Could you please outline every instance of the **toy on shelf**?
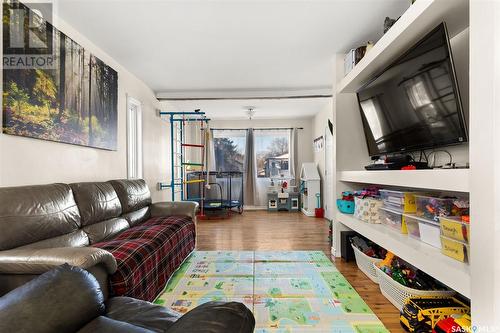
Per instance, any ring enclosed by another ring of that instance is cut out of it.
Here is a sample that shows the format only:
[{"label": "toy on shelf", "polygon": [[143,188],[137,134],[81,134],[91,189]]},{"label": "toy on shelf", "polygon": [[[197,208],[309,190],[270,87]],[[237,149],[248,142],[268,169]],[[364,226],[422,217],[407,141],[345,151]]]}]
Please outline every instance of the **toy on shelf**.
[{"label": "toy on shelf", "polygon": [[400,320],[401,326],[410,332],[417,332],[421,333],[426,332],[432,332],[440,321],[445,320],[453,315],[462,315],[470,313],[470,308],[468,305],[454,297],[412,297],[407,299],[405,305],[401,311],[400,316]]},{"label": "toy on shelf", "polygon": [[469,201],[466,199],[451,197],[435,197],[423,195],[415,195],[416,201],[416,215],[439,223],[439,218],[443,216],[460,216],[469,214]]},{"label": "toy on shelf", "polygon": [[340,212],[344,213],[345,214],[354,214],[355,207],[354,200],[354,193],[350,191],[346,191],[342,192],[342,197],[341,199],[337,199],[337,206]]}]

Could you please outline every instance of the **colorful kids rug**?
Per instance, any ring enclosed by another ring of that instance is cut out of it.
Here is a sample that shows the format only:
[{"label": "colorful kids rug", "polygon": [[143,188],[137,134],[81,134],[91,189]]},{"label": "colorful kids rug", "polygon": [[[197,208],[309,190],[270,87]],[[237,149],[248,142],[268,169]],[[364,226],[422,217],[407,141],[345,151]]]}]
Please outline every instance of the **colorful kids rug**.
[{"label": "colorful kids rug", "polygon": [[371,333],[389,332],[344,277],[321,251],[256,252],[250,251],[194,251],[171,278],[164,290],[154,303],[164,305],[182,313],[186,312],[199,305],[209,301],[237,301],[243,303],[254,313],[256,320],[256,333],[306,333],[327,332],[346,333],[350,332]]}]

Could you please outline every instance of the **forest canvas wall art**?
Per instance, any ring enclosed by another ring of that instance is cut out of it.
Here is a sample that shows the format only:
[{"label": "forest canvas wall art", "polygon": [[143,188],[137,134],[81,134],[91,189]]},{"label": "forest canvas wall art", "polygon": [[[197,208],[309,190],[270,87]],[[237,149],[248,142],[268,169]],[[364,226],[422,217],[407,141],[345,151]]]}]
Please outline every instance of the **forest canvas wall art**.
[{"label": "forest canvas wall art", "polygon": [[[46,22],[39,29],[51,29],[50,37],[52,60],[51,66],[25,66],[14,68],[6,68],[4,55],[3,84],[3,133],[86,146],[116,151],[117,139],[117,115],[118,73],[63,33]],[[4,45],[8,42],[11,20],[15,19],[4,7],[3,16]]]}]

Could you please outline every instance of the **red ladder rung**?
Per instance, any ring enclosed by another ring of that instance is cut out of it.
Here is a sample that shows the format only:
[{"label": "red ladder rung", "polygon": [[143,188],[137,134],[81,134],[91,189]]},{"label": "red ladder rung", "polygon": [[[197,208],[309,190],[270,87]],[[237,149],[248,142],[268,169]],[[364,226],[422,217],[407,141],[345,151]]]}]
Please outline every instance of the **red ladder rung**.
[{"label": "red ladder rung", "polygon": [[180,144],[184,147],[193,147],[204,148],[205,146],[206,145],[198,144],[192,144],[182,143],[184,144]]}]

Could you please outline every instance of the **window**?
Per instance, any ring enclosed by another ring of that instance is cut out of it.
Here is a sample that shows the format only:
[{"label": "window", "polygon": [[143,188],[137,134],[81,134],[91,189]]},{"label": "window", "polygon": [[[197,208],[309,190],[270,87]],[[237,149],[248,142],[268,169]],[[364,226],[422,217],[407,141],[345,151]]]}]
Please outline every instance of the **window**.
[{"label": "window", "polygon": [[290,130],[254,130],[254,147],[256,156],[257,168],[257,177],[286,177],[290,176],[289,167]]},{"label": "window", "polygon": [[244,171],[246,143],[246,130],[213,130],[213,139],[216,171]]},{"label": "window", "polygon": [[137,179],[143,177],[143,170],[142,141],[142,109],[141,102],[131,97],[127,97],[127,177],[130,179]]}]

